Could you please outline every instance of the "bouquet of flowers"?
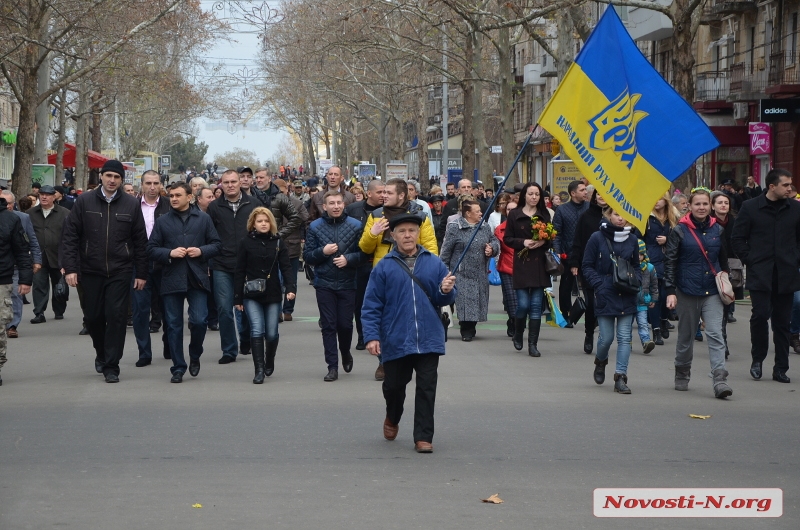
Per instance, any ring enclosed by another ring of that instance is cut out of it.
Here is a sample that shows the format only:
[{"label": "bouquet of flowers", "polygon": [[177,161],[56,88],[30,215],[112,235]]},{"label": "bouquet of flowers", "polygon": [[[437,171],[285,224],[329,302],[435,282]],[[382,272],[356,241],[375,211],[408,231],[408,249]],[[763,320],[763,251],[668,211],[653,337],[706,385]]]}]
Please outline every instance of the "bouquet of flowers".
[{"label": "bouquet of flowers", "polygon": [[[546,223],[537,216],[533,216],[531,220],[532,235],[531,238],[535,241],[551,241],[555,239],[557,232],[552,223]],[[529,248],[524,248],[517,254],[521,258],[525,258],[528,252]]]}]

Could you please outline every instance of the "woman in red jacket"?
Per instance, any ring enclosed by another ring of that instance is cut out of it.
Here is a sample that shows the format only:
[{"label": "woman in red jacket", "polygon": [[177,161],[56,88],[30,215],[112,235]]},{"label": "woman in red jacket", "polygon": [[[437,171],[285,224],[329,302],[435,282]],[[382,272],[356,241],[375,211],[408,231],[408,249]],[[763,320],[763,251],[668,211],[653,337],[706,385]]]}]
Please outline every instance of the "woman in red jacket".
[{"label": "woman in red jacket", "polygon": [[514,321],[517,308],[517,301],[512,279],[514,255],[514,250],[503,242],[507,224],[506,212],[512,210],[517,207],[517,203],[512,200],[509,195],[508,202],[504,207],[503,217],[500,224],[496,228],[494,232],[496,237],[500,243],[501,251],[497,261],[497,267],[501,280],[503,303],[504,308],[508,316],[507,323],[507,337],[514,337]]}]

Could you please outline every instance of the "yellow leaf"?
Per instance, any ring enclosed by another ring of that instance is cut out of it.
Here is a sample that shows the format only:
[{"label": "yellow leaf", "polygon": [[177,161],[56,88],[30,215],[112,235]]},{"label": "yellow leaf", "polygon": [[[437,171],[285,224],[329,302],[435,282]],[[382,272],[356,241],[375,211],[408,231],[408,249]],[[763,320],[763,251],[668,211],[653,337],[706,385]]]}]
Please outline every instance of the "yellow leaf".
[{"label": "yellow leaf", "polygon": [[486,503],[499,504],[503,503],[504,501],[503,500],[499,498],[498,494],[494,494],[492,495],[486,499],[482,499],[482,502]]},{"label": "yellow leaf", "polygon": [[202,508],[202,504],[198,503],[192,505],[193,508]]},{"label": "yellow leaf", "polygon": [[699,419],[703,420],[707,419],[711,417],[711,415],[703,415],[689,414],[689,417],[695,419]]}]

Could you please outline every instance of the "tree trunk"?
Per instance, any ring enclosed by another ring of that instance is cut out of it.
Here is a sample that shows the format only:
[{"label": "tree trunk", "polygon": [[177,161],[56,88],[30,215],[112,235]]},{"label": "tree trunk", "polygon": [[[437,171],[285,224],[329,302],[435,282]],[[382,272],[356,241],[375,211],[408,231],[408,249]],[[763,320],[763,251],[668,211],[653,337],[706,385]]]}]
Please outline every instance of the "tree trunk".
[{"label": "tree trunk", "polygon": [[[514,141],[514,112],[512,88],[515,81],[512,77],[512,73],[509,39],[509,28],[499,29],[498,36],[499,50],[498,48],[499,78],[500,83],[499,90],[500,120],[501,128],[501,143],[503,151],[502,158],[504,163],[503,168],[503,173],[509,172],[514,160],[516,149]],[[513,171],[506,185],[511,188],[517,182],[516,175]],[[502,11],[507,15],[508,9],[503,2],[500,2]],[[522,65],[517,65],[518,73]],[[490,184],[494,188],[494,181]]]},{"label": "tree trunk", "polygon": [[378,165],[378,173],[382,175],[385,181],[386,175],[386,165],[390,159],[389,136],[389,118],[385,111],[381,110],[380,113],[379,130],[380,152],[380,159]]},{"label": "tree trunk", "polygon": [[21,97],[19,115],[19,124],[12,177],[12,192],[17,196],[24,196],[31,190],[31,174],[34,157],[37,97],[38,93],[37,72],[31,69],[26,69],[22,80]]},{"label": "tree trunk", "polygon": [[64,168],[63,163],[63,158],[65,149],[64,145],[66,136],[66,115],[67,109],[66,104],[67,90],[63,88],[60,93],[59,104],[58,124],[59,122],[57,145],[56,170],[56,177],[59,178],[63,173]]},{"label": "tree trunk", "polygon": [[430,196],[430,178],[428,164],[427,142],[421,136],[422,132],[425,131],[427,122],[426,115],[427,93],[427,87],[418,88],[418,99],[415,132],[417,139],[418,166],[417,172],[422,194],[425,196]]},{"label": "tree trunk", "polygon": [[473,94],[473,132],[476,148],[479,153],[478,180],[484,181],[492,178],[492,164],[490,151],[486,140],[484,112],[482,107],[483,101],[483,82],[481,81],[483,73],[483,35],[478,33],[474,33],[473,74],[474,83]]},{"label": "tree trunk", "polygon": [[573,40],[572,36],[573,30],[572,22],[566,10],[562,15],[557,18],[557,48],[556,52],[558,57],[556,59],[557,72],[559,81],[563,79],[573,59]]},{"label": "tree trunk", "polygon": [[103,96],[103,90],[101,89],[92,95],[92,115],[91,138],[91,149],[97,152],[102,151],[102,131],[101,127],[102,123],[102,111],[99,102]]},{"label": "tree trunk", "polygon": [[[470,79],[473,75],[470,67],[468,66],[465,73],[465,79],[462,84],[462,88],[464,101],[462,145],[461,149],[463,178],[473,180],[475,165],[475,140],[473,132],[473,112],[474,102],[473,98],[474,86]],[[465,51],[465,61],[467,65],[471,65],[474,57],[474,50],[473,46],[472,35],[470,34],[466,36]],[[446,173],[447,168],[444,168]]]},{"label": "tree trunk", "polygon": [[[47,154],[50,116],[49,99],[38,105],[36,112],[36,129],[34,145],[34,163],[43,164],[47,164]],[[47,56],[38,70],[37,76],[38,94],[42,94],[48,90],[50,86],[50,55]]]},{"label": "tree trunk", "polygon": [[308,119],[306,118],[303,128],[304,136],[304,140],[303,142],[306,147],[306,154],[308,158],[307,166],[309,170],[309,174],[312,176],[316,176],[317,172],[316,159],[312,134],[311,127]]},{"label": "tree trunk", "polygon": [[89,101],[90,97],[88,93],[87,82],[83,80],[80,88],[78,108],[77,112],[78,117],[75,134],[76,142],[75,157],[76,161],[75,172],[75,176],[76,188],[82,188],[86,190],[88,186],[88,161],[87,157],[88,153],[87,137],[89,116]]},{"label": "tree trunk", "polygon": [[[693,101],[695,88],[692,73],[695,63],[693,51],[694,34],[691,28],[691,16],[683,25],[678,25],[673,32],[671,39],[673,51],[672,60],[672,79],[667,79],[678,93],[691,105]],[[672,182],[676,188],[683,190],[691,189],[695,180],[695,169],[694,165],[683,175]]]}]

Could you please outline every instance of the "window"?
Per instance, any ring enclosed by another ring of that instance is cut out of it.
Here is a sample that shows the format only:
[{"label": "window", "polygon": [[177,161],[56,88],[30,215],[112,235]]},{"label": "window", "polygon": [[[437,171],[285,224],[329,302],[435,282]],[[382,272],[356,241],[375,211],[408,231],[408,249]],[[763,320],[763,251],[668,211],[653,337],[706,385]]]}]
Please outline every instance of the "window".
[{"label": "window", "polygon": [[787,65],[795,63],[797,44],[798,17],[798,13],[796,12],[791,14],[791,32],[789,36],[789,41],[787,47],[787,56],[786,61]]},{"label": "window", "polygon": [[748,62],[749,70],[752,73],[754,69],[755,59],[755,34],[756,30],[755,26],[751,26],[749,30],[748,42],[749,58]]}]

